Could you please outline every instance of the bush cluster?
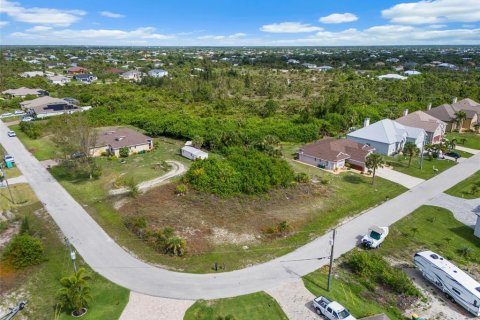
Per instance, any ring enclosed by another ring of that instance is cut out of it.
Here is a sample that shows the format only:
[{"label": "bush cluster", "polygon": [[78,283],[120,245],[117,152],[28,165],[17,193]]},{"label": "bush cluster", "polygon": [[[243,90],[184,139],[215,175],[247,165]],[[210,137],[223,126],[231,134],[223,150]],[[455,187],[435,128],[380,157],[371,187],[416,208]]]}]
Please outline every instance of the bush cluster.
[{"label": "bush cluster", "polygon": [[20,234],[14,237],[6,247],[3,254],[2,259],[3,260],[14,268],[19,269],[25,268],[29,266],[40,264],[43,260],[44,248],[43,244],[41,240],[26,233]]},{"label": "bush cluster", "polygon": [[378,254],[362,251],[357,251],[348,256],[347,264],[352,271],[357,275],[366,286],[373,290],[376,285],[386,286],[398,294],[402,294],[408,296],[413,296],[420,297],[421,295],[418,289],[413,284],[406,274],[402,270],[390,266],[384,258]]},{"label": "bush cluster", "polygon": [[195,161],[185,176],[185,180],[191,184],[196,189],[200,191],[213,193],[217,195],[226,197],[239,194],[259,194],[267,192],[273,188],[278,187],[286,187],[292,183],[295,177],[293,171],[285,160],[271,156],[251,148],[242,148],[236,147],[227,149],[226,159],[211,158],[203,160]]},{"label": "bush cluster", "polygon": [[41,125],[34,122],[29,122],[21,121],[19,126],[20,130],[26,134],[30,139],[35,139],[39,138],[41,134],[43,129]]},{"label": "bush cluster", "polygon": [[132,216],[126,218],[124,221],[125,226],[140,238],[157,251],[163,253],[178,256],[183,256],[186,251],[186,240],[175,234],[174,230],[170,227],[166,227],[162,229],[149,227],[145,218],[141,217]]}]

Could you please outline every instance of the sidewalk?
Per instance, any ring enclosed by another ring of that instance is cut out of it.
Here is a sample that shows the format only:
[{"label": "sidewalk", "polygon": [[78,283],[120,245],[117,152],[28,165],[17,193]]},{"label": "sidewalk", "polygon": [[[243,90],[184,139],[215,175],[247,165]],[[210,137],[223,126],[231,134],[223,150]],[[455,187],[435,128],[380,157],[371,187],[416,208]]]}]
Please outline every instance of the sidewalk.
[{"label": "sidewalk", "polygon": [[468,148],[456,145],[455,148],[455,149],[465,152],[470,153],[475,155],[476,154],[480,153],[480,150]]}]

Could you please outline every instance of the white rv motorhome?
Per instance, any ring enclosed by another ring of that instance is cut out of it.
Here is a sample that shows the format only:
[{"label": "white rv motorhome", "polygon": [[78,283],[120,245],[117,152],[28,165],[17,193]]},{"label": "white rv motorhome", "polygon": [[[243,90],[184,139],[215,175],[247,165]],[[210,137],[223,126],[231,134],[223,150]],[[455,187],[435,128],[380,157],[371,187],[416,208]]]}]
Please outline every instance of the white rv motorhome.
[{"label": "white rv motorhome", "polygon": [[444,292],[456,302],[470,312],[476,316],[480,316],[480,283],[441,256],[431,251],[417,252],[414,257],[414,262],[423,274],[423,276]]}]

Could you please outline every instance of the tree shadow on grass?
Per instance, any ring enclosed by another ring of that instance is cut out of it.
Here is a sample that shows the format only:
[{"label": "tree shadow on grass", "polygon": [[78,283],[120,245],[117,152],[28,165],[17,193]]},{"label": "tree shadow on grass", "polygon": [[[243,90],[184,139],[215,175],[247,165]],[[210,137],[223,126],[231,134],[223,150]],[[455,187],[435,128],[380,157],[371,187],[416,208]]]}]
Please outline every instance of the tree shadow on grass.
[{"label": "tree shadow on grass", "polygon": [[466,240],[465,245],[470,245],[473,247],[480,247],[480,238],[476,237],[474,234],[474,230],[471,228],[467,226],[463,226],[459,227],[449,228],[454,234],[459,236]]},{"label": "tree shadow on grass", "polygon": [[366,183],[365,179],[364,179],[360,176],[356,174],[350,174],[343,176],[343,178],[342,178],[345,182],[353,184],[364,184]]}]

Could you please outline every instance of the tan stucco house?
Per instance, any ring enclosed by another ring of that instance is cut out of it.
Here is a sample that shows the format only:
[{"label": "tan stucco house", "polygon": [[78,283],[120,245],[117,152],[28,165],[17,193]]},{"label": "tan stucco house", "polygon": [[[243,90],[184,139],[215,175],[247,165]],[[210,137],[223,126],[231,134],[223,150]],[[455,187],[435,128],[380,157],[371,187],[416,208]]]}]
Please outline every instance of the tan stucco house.
[{"label": "tan stucco house", "polygon": [[128,147],[130,156],[132,154],[149,151],[153,149],[153,139],[141,133],[129,128],[121,127],[119,128],[111,128],[105,129],[98,134],[96,140],[95,147],[90,149],[91,155],[95,157],[105,154],[114,155],[118,157],[120,156],[120,149],[124,147]]}]

